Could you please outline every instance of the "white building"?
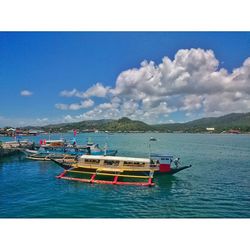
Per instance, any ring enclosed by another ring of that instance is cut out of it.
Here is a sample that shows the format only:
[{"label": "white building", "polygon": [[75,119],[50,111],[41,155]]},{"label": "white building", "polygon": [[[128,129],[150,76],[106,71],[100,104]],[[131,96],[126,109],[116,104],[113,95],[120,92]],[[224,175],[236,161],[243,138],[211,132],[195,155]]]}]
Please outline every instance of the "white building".
[{"label": "white building", "polygon": [[214,131],[216,129],[214,128],[206,128],[207,131]]}]

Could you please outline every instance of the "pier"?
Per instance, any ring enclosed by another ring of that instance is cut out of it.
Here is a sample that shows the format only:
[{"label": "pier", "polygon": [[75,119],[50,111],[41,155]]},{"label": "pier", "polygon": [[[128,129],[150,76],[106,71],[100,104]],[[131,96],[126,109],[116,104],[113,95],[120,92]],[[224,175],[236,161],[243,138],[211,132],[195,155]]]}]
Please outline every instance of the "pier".
[{"label": "pier", "polygon": [[18,142],[17,141],[9,142],[1,142],[0,140],[0,158],[14,155],[18,154],[24,149],[32,149],[34,147],[34,143],[26,141],[22,141]]},{"label": "pier", "polygon": [[19,148],[8,148],[10,149],[0,147],[0,158],[14,155],[19,154],[21,152]]}]

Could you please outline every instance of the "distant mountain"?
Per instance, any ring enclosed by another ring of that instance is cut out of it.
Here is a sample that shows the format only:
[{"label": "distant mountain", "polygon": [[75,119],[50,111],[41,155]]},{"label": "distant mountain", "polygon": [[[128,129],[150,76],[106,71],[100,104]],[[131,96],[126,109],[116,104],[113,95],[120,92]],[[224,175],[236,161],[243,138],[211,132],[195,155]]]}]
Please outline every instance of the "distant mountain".
[{"label": "distant mountain", "polygon": [[46,130],[47,129],[60,129],[64,131],[67,130],[78,129],[78,130],[97,129],[104,127],[108,124],[114,122],[115,122],[115,120],[109,119],[102,119],[100,120],[88,120],[79,122],[69,123],[55,124],[49,125],[42,127]]},{"label": "distant mountain", "polygon": [[184,123],[178,123],[162,124],[150,125],[138,120],[132,120],[128,118],[124,117],[118,120],[107,119],[97,120],[92,120],[84,121],[73,123],[66,123],[49,125],[42,127],[32,127],[54,132],[57,131],[65,132],[74,129],[81,131],[90,131],[95,130],[115,132],[121,131],[122,132],[136,131],[141,132],[151,131],[168,132],[205,132],[207,128],[215,128],[215,132],[221,132],[225,130],[234,129],[238,129],[244,132],[250,132],[250,113],[233,113],[224,116],[218,117],[214,117],[204,118]]},{"label": "distant mountain", "polygon": [[184,123],[163,124],[155,125],[154,124],[154,128],[160,130],[160,131],[165,130],[174,131],[195,132],[201,132],[205,130],[207,128],[215,128],[215,131],[221,132],[222,131],[232,129],[240,129],[241,131],[250,132],[250,112],[248,113],[233,113],[219,117],[213,117],[203,118],[188,122]]},{"label": "distant mountain", "polygon": [[216,117],[204,118],[196,120],[186,123],[187,126],[206,126],[218,128],[222,127],[229,128],[235,128],[235,129],[247,126],[250,126],[250,113],[233,113],[219,117]]},{"label": "distant mountain", "polygon": [[92,130],[113,131],[149,131],[151,128],[151,126],[143,122],[130,120],[130,119],[125,117],[118,120],[105,119],[101,120],[94,120],[84,121],[73,123],[67,123],[52,125],[42,127],[46,130],[61,130],[66,131],[70,130],[75,129],[82,131]]}]

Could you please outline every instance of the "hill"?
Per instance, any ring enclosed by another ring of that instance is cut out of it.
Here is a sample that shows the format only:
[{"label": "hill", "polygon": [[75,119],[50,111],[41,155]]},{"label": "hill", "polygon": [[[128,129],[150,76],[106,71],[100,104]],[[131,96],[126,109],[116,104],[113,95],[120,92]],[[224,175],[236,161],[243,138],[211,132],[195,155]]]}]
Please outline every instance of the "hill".
[{"label": "hill", "polygon": [[240,130],[244,132],[250,132],[250,113],[233,113],[219,117],[213,117],[203,118],[188,122],[184,123],[162,124],[158,125],[154,125],[154,128],[159,130],[162,131],[166,130],[173,131],[196,132],[202,132],[206,130],[206,128],[215,128],[215,131],[220,132],[227,130],[234,129]]},{"label": "hill", "polygon": [[68,131],[74,129],[76,129],[80,131],[84,131],[84,132],[96,130],[107,131],[122,131],[120,132],[129,131],[139,131],[143,132],[151,130],[151,126],[143,122],[139,121],[135,121],[125,117],[118,120],[97,120],[85,121],[73,123],[66,123],[53,125],[49,125],[42,128],[45,130],[58,131],[58,130],[63,131]]},{"label": "hill", "polygon": [[204,118],[184,123],[158,124],[154,125],[150,125],[138,120],[132,120],[128,118],[124,117],[118,120],[107,119],[97,120],[92,120],[84,121],[73,123],[66,123],[50,125],[42,127],[36,127],[46,131],[59,132],[57,131],[64,132],[74,129],[84,132],[89,132],[95,130],[115,132],[128,132],[132,131],[143,132],[149,131],[170,132],[205,132],[206,128],[210,127],[215,128],[215,132],[220,132],[231,129],[238,129],[244,132],[250,132],[250,113],[234,113],[219,117],[212,117]]}]

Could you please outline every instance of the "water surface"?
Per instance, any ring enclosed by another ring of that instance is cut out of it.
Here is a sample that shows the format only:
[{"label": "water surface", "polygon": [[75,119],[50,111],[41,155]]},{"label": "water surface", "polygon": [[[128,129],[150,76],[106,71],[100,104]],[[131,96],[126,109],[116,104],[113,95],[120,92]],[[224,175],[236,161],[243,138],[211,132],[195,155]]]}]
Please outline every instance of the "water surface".
[{"label": "water surface", "polygon": [[[88,184],[56,179],[55,177],[63,170],[52,162],[42,162],[26,160],[22,155],[0,159],[0,217],[5,218],[106,218],[250,218],[250,135],[206,134],[152,134],[148,133],[142,134],[121,134],[107,135],[103,133],[77,135],[79,143],[85,143],[88,136],[102,146],[107,141],[110,148],[118,150],[118,155],[130,156],[147,157],[149,153],[148,139],[152,136],[157,138],[158,142],[151,142],[151,152],[169,152],[180,157],[183,165],[192,163],[193,167],[173,176],[160,176],[155,178],[156,186],[151,188],[145,187],[119,186],[108,185]],[[46,140],[49,136],[28,137],[38,142],[41,138]],[[70,139],[72,134],[63,134],[65,138]],[[57,139],[62,135],[56,134],[51,137]],[[8,138],[0,138],[0,140],[11,140]]]}]

